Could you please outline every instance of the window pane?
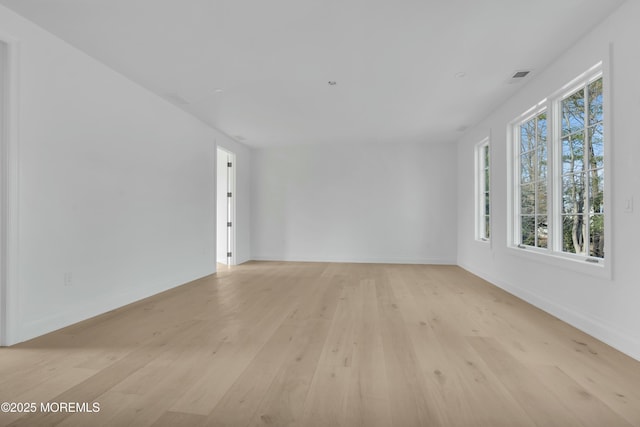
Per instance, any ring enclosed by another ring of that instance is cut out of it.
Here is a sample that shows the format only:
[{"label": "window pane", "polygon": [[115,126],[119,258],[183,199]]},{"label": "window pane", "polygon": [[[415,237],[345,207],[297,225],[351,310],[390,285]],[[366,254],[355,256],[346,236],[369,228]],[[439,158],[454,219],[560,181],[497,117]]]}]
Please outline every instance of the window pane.
[{"label": "window pane", "polygon": [[582,213],[584,208],[584,178],[583,174],[571,174],[563,176],[562,180],[563,200],[563,206],[562,213]]},{"label": "window pane", "polygon": [[537,179],[542,180],[546,180],[547,174],[547,148],[546,143],[538,146],[537,169]]},{"label": "window pane", "polygon": [[584,133],[580,133],[563,138],[562,143],[562,154],[563,174],[578,172],[584,171]]},{"label": "window pane", "polygon": [[485,193],[484,198],[484,214],[487,215],[490,213],[490,198],[489,193]]},{"label": "window pane", "polygon": [[521,155],[520,157],[521,171],[520,175],[521,177],[521,183],[526,183],[531,182],[535,180],[535,150]]},{"label": "window pane", "polygon": [[532,216],[521,216],[521,243],[524,245],[535,246],[535,217],[531,215]]},{"label": "window pane", "polygon": [[487,168],[484,172],[484,191],[489,191],[490,185],[490,173],[488,169]]},{"label": "window pane", "polygon": [[536,214],[547,214],[547,188],[546,183],[542,182],[537,184],[536,212]]},{"label": "window pane", "polygon": [[537,215],[536,218],[537,247],[546,248],[548,247],[548,232],[547,215]]},{"label": "window pane", "polygon": [[520,125],[520,134],[521,148],[520,152],[523,153],[534,149],[536,140],[535,139],[535,120],[531,120]]},{"label": "window pane", "polygon": [[590,164],[589,167],[593,169],[600,168],[604,167],[604,149],[603,132],[603,128],[602,124],[600,124],[589,128],[588,135],[589,133],[589,160]]},{"label": "window pane", "polygon": [[603,118],[603,107],[602,84],[602,78],[590,83],[588,88],[589,96],[589,125],[592,125],[596,123],[602,122]]},{"label": "window pane", "polygon": [[534,214],[535,198],[535,188],[534,184],[526,184],[521,186],[521,205],[520,203],[521,208],[520,210],[521,214]]},{"label": "window pane", "polygon": [[567,135],[574,132],[582,130],[584,127],[584,89],[581,89],[563,100],[562,103],[562,136]]},{"label": "window pane", "polygon": [[582,215],[563,215],[563,251],[572,253],[581,254],[584,252],[584,232],[585,226]]},{"label": "window pane", "polygon": [[547,120],[546,111],[538,116],[537,117],[537,127],[538,141],[537,139],[538,144],[542,143],[546,143],[547,135]]},{"label": "window pane", "polygon": [[487,216],[485,216],[485,236],[486,238],[490,238],[490,218],[487,214]]},{"label": "window pane", "polygon": [[489,148],[488,144],[484,146],[484,166],[486,170],[487,168],[488,170],[490,161],[489,154]]},{"label": "window pane", "polygon": [[598,170],[589,172],[590,182],[590,201],[589,199],[591,213],[601,214],[604,213],[604,172],[602,168]]},{"label": "window pane", "polygon": [[594,257],[604,258],[604,215],[597,214],[590,216],[590,255]]}]

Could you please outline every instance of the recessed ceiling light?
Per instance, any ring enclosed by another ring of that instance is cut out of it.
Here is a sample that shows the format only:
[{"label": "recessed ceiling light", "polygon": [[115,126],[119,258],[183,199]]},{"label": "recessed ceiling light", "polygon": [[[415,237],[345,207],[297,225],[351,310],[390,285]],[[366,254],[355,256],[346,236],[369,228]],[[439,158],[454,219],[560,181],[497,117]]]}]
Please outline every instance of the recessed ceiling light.
[{"label": "recessed ceiling light", "polygon": [[328,85],[333,86],[334,86],[338,83],[335,81],[328,81]]},{"label": "recessed ceiling light", "polygon": [[462,71],[458,72],[454,75],[457,78],[462,78],[466,77],[466,72]]},{"label": "recessed ceiling light", "polygon": [[217,89],[214,89],[214,93],[220,93],[224,92],[224,89],[219,88],[215,88]]}]

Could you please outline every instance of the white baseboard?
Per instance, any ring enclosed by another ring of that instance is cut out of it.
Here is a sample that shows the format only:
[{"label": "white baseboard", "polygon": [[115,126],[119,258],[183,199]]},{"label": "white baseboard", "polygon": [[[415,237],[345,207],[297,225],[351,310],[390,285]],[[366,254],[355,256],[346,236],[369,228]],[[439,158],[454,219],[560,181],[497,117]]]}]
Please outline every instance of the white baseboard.
[{"label": "white baseboard", "polygon": [[640,341],[631,334],[624,331],[619,327],[595,316],[583,313],[572,307],[561,305],[533,292],[521,288],[514,285],[497,279],[486,273],[476,270],[466,264],[459,264],[460,267],[517,297],[552,315],[635,359],[640,361]]},{"label": "white baseboard", "polygon": [[446,258],[425,258],[421,259],[409,258],[358,258],[346,257],[342,258],[338,257],[334,258],[330,257],[302,257],[280,256],[265,256],[260,255],[256,256],[252,256],[252,260],[259,261],[276,261],[299,262],[324,262],[347,263],[367,263],[390,264],[416,264],[439,265],[454,265],[456,264],[455,260]]},{"label": "white baseboard", "polygon": [[17,341],[11,343],[11,345],[32,339],[54,331],[122,307],[135,302],[185,284],[214,273],[214,270],[178,278],[179,277],[143,287],[138,287],[128,292],[98,298],[94,301],[84,303],[80,306],[74,306],[53,315],[33,320],[25,323],[21,323]]}]

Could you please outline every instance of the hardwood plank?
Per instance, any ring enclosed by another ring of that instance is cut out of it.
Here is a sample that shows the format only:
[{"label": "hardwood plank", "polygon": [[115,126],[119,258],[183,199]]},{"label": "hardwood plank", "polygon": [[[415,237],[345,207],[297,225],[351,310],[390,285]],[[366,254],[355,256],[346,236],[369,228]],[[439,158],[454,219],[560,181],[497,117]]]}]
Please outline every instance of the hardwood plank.
[{"label": "hardwood plank", "polygon": [[346,407],[344,424],[348,426],[391,426],[391,414],[389,401],[387,375],[384,358],[380,320],[377,304],[377,297],[374,278],[370,277],[359,277],[359,285],[356,297],[360,307],[356,314],[357,329],[354,345],[355,345]]},{"label": "hardwood plank", "polygon": [[502,348],[497,340],[492,338],[470,337],[469,341],[493,372],[538,426],[561,427],[583,426],[580,421],[562,402],[552,389],[544,385],[531,369],[520,363],[503,348]]},{"label": "hardwood plank", "polygon": [[412,344],[400,309],[399,302],[394,294],[394,285],[386,275],[387,269],[383,269],[376,283],[377,302],[381,320],[381,328],[383,349],[385,357],[389,398],[391,410],[392,426],[420,426],[424,425],[435,426],[445,425],[446,415],[440,412],[440,408],[432,399],[432,389],[428,387],[426,379],[420,372],[418,357]]},{"label": "hardwood plank", "polygon": [[338,426],[343,425],[344,413],[349,380],[351,375],[354,346],[354,330],[356,326],[354,317],[358,314],[355,306],[353,282],[347,284],[342,289],[331,324],[314,373],[307,397],[304,403],[304,411],[301,424],[311,426],[333,425]]},{"label": "hardwood plank", "polygon": [[267,425],[271,424],[279,426],[299,425],[303,414],[305,400],[323,347],[326,339],[337,304],[338,296],[343,285],[339,279],[330,278],[319,281],[321,291],[295,311],[294,315],[288,318],[288,322],[294,322],[300,325],[300,333],[292,338],[295,342],[295,351],[287,355],[285,360],[249,425]]},{"label": "hardwood plank", "polygon": [[195,426],[204,425],[206,418],[205,416],[184,413],[169,411],[167,411],[155,422],[151,425],[154,427],[158,427]]},{"label": "hardwood plank", "polygon": [[469,330],[466,324],[461,325],[441,320],[450,317],[450,313],[457,313],[464,308],[457,292],[452,294],[446,293],[434,304],[419,281],[412,280],[414,269],[401,269],[402,277],[393,278],[394,288],[403,297],[398,299],[410,338],[417,354],[421,356],[418,360],[423,374],[430,379],[429,387],[434,390],[430,393],[432,401],[439,406],[444,425],[471,425],[495,427],[530,426],[535,425],[522,408],[503,386],[467,341],[465,335]]},{"label": "hardwood plank", "polygon": [[597,426],[625,427],[640,425],[640,363],[456,266],[264,262],[253,262],[223,269],[219,273],[11,348],[0,348],[0,401],[53,402],[100,402],[100,413],[0,414],[0,425],[57,426],[172,425],[199,426],[299,425],[310,426],[462,426],[466,427]]},{"label": "hardwood plank", "polygon": [[540,366],[533,369],[537,377],[558,396],[560,402],[564,402],[565,406],[576,416],[584,426],[589,427],[607,426],[608,427],[630,427],[635,424],[630,423],[614,411],[598,398],[592,394],[566,374],[563,370],[556,366]]},{"label": "hardwood plank", "polygon": [[[68,389],[51,400],[57,402],[94,402],[101,395],[151,361],[164,346],[168,344],[173,337],[177,335],[184,329],[194,325],[195,321],[189,321],[178,327],[174,328],[166,333],[161,341],[154,341],[135,350],[109,367],[104,369],[82,382]],[[62,412],[41,412],[23,417],[10,424],[12,426],[26,426],[42,424],[56,424],[74,414]]]},{"label": "hardwood plank", "polygon": [[[297,299],[292,295],[301,294],[301,288],[291,287],[289,293],[280,293],[266,292],[263,297],[237,315],[231,328],[233,333],[229,341],[225,338],[198,378],[180,399],[172,407],[173,411],[183,412],[204,415],[209,415],[219,403],[223,397],[255,358],[257,354],[273,335],[278,328],[289,316],[287,307],[289,298]],[[259,323],[263,327],[256,327]]]}]

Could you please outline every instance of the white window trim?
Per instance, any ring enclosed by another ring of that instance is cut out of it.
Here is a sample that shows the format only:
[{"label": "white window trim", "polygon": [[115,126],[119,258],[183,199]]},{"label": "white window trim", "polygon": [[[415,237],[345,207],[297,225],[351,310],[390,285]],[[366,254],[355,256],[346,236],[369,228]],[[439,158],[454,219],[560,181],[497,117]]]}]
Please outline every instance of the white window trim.
[{"label": "white window trim", "polygon": [[[488,147],[489,153],[489,173],[491,177],[492,166],[491,165],[492,160],[490,138],[486,137],[475,145],[474,152],[475,176],[474,175],[475,197],[474,215],[475,223],[475,239],[479,242],[491,245],[491,230],[489,237],[485,237],[484,206],[484,190],[485,186],[484,175],[484,154],[483,156],[484,147]],[[490,230],[494,229],[491,226],[493,218],[492,211],[491,192],[492,179],[490,178],[489,183],[489,195],[490,199],[489,212]]]},{"label": "white window trim", "polygon": [[[610,63],[607,59],[598,63],[508,123],[507,130],[507,228],[507,247],[511,254],[531,260],[606,279],[612,279],[612,261],[613,257],[611,239],[613,235],[612,224],[612,174],[610,162],[612,155],[612,139]],[[561,128],[556,113],[562,98],[589,82],[600,77],[603,79],[603,90],[604,157],[605,182],[604,187],[604,203],[606,208],[604,222],[605,226],[604,259],[598,259],[597,263],[589,262],[594,258],[553,250],[558,248],[557,237],[554,228],[560,217],[561,203],[556,199],[560,192],[561,181],[556,177],[559,166],[561,148],[557,142],[560,137]],[[519,234],[519,213],[516,203],[519,199],[519,165],[519,151],[515,144],[517,140],[516,130],[520,124],[539,114],[546,109],[548,113],[547,129],[548,137],[548,160],[547,185],[550,210],[548,214],[549,222],[549,234],[552,238],[549,242],[549,248],[539,248],[519,245],[517,242]]]}]

